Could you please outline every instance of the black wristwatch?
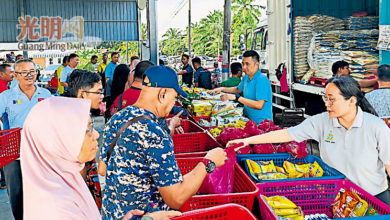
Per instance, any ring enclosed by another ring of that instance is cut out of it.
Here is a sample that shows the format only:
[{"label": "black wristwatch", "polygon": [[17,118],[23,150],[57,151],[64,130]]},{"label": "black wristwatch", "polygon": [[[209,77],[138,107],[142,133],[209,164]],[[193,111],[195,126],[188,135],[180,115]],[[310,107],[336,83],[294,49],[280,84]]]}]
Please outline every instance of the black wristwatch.
[{"label": "black wristwatch", "polygon": [[241,97],[240,94],[237,94],[235,95],[236,97],[235,101],[238,102],[238,99]]},{"label": "black wristwatch", "polygon": [[216,166],[215,168],[215,163],[211,160],[204,158],[203,158],[201,162],[205,164],[207,174],[208,173],[211,173],[215,170]]}]

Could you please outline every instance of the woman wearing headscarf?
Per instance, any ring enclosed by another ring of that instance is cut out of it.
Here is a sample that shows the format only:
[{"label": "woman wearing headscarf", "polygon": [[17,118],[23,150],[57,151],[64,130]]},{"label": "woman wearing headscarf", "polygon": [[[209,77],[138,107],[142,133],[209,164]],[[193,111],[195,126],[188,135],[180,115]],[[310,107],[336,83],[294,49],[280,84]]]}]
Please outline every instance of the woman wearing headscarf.
[{"label": "woman wearing headscarf", "polygon": [[[101,216],[89,190],[80,174],[85,162],[93,159],[98,149],[97,139],[99,135],[93,127],[93,123],[89,115],[90,105],[90,100],[61,97],[53,97],[37,103],[30,112],[24,124],[21,141],[21,164],[23,180],[24,202],[24,213],[25,219],[49,220],[53,219],[74,220],[100,220]],[[179,212],[157,212],[148,214],[153,219],[165,219],[179,215]],[[132,210],[122,219],[128,219],[135,215],[143,215],[142,211]]]},{"label": "woman wearing headscarf", "polygon": [[113,80],[111,90],[111,96],[112,100],[115,100],[118,96],[124,92],[124,89],[127,82],[129,76],[130,70],[129,66],[125,64],[121,64],[117,66],[114,71]]}]

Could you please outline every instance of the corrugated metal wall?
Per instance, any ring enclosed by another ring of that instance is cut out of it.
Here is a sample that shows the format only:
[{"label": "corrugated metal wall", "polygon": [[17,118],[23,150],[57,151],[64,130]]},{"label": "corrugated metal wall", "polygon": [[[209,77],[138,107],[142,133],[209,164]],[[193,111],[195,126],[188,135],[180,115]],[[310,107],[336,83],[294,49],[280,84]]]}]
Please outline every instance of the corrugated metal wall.
[{"label": "corrugated metal wall", "polygon": [[[80,16],[84,17],[84,41],[96,41],[96,38],[100,38],[103,41],[138,41],[137,10],[136,0],[118,0],[114,1],[106,0],[25,0],[25,6],[26,15],[36,16],[34,17],[46,16],[53,17],[58,16],[64,19],[70,19],[76,16]],[[12,1],[6,0],[0,0],[0,42],[16,42],[16,38],[21,31],[15,27],[18,23],[17,19],[21,14],[21,0]],[[76,41],[78,38],[71,38],[66,41]]]}]

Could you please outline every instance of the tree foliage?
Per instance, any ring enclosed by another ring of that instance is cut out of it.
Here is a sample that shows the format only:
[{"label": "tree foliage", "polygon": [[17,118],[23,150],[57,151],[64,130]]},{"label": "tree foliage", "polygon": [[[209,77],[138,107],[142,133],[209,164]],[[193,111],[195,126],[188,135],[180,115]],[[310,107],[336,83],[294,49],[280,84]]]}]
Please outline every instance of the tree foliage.
[{"label": "tree foliage", "polygon": [[[192,51],[196,54],[200,54],[210,56],[216,56],[222,54],[223,30],[223,12],[219,10],[214,10],[198,22],[192,24],[191,38],[192,42]],[[241,54],[239,47],[239,38],[240,34],[245,34],[247,29],[256,28],[256,26],[259,22],[261,15],[260,9],[265,7],[253,3],[257,0],[232,0],[232,12],[231,35],[231,54],[236,55]],[[161,53],[167,55],[178,55],[188,50],[188,26],[186,29],[182,30],[174,28],[170,28],[163,36],[163,38],[159,43]]]}]

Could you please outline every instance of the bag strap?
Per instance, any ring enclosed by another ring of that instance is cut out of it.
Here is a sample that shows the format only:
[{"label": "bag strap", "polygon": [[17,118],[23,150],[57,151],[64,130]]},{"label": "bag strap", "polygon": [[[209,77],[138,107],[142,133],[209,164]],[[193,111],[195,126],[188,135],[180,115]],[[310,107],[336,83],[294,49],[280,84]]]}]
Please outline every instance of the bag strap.
[{"label": "bag strap", "polygon": [[152,120],[152,118],[148,116],[139,116],[132,119],[125,124],[121,127],[113,141],[110,146],[109,150],[108,150],[106,158],[107,158],[107,164],[109,160],[113,151],[115,146],[118,139],[127,127],[128,127],[132,124],[140,120],[147,119]]},{"label": "bag strap", "polygon": [[121,94],[120,95],[118,103],[118,110],[119,112],[122,108],[122,97],[123,93]]}]

